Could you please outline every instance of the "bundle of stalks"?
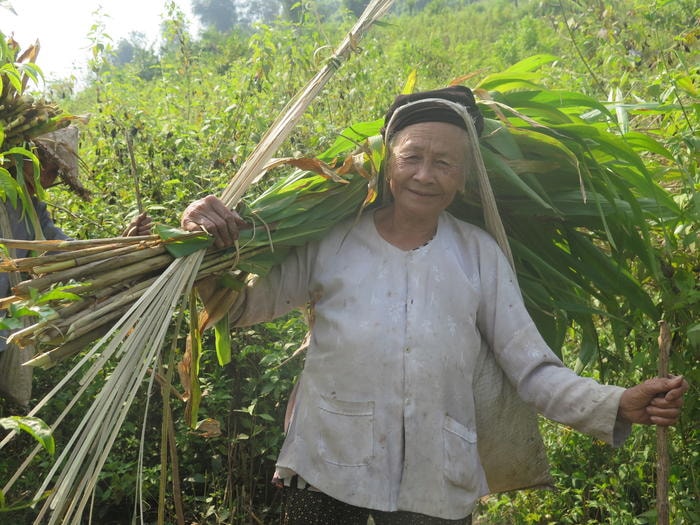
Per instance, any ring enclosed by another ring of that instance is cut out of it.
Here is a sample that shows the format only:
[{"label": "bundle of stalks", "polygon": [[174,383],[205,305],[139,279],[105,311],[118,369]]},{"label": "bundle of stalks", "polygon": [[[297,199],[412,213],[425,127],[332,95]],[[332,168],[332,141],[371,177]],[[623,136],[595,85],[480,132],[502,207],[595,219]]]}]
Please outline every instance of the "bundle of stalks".
[{"label": "bundle of stalks", "polygon": [[6,152],[15,147],[23,145],[26,141],[69,125],[75,117],[67,114],[55,104],[40,98],[36,98],[26,91],[29,81],[37,81],[42,73],[35,63],[40,47],[38,42],[21,51],[18,43],[12,38],[6,39],[0,32],[0,84],[0,152]]},{"label": "bundle of stalks", "polygon": [[[177,256],[197,248],[205,240],[202,234],[179,232],[170,236],[131,237],[81,241],[18,241],[0,238],[0,243],[8,247],[52,252],[45,256],[0,260],[0,271],[18,271],[32,274],[31,278],[21,282],[11,290],[14,295],[0,300],[0,308],[11,309],[12,305],[41,302],[51,308],[51,313],[29,326],[13,333],[8,340],[23,347],[32,343],[40,352],[25,365],[47,368],[75,354],[104,335],[112,324],[124,314]],[[372,181],[376,179],[376,168],[369,164],[370,156],[359,154],[337,162],[332,166],[316,159],[279,159],[270,164],[270,168],[285,165],[305,167],[296,169],[249,202],[242,202],[239,211],[250,227],[243,230],[236,251],[208,250],[197,273],[197,279],[229,271],[263,274],[286,254],[290,247],[307,242],[321,234],[331,225],[359,211],[372,196]]]}]

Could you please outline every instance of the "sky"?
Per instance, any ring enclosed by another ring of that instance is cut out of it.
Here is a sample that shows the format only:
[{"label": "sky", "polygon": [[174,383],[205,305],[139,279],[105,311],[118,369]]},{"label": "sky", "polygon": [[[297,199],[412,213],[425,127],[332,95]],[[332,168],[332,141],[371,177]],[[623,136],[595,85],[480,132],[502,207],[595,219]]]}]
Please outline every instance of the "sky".
[{"label": "sky", "polygon": [[[167,0],[0,0],[0,29],[8,38],[12,33],[23,51],[38,39],[40,43],[40,50],[36,62],[44,73],[46,81],[65,79],[73,75],[80,79],[86,76],[90,42],[88,38],[91,28],[99,19],[105,23],[105,32],[111,37],[113,46],[122,38],[128,38],[132,32],[144,33],[148,45],[158,43],[162,18],[167,12]],[[194,23],[189,0],[174,0],[192,25]],[[14,10],[16,15],[6,8],[9,4]],[[98,10],[104,15],[100,18],[95,14]]]}]

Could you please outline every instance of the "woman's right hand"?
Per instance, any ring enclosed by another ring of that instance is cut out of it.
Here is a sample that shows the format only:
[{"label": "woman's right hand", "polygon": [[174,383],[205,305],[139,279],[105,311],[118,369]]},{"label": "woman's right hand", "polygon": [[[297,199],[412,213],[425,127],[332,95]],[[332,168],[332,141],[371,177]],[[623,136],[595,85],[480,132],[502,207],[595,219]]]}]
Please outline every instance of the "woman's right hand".
[{"label": "woman's right hand", "polygon": [[234,211],[230,209],[219,199],[213,195],[209,195],[190,204],[183,213],[181,221],[181,228],[187,231],[204,231],[214,237],[214,243],[217,248],[226,248],[232,246],[239,237],[239,230],[246,225],[245,221]]}]

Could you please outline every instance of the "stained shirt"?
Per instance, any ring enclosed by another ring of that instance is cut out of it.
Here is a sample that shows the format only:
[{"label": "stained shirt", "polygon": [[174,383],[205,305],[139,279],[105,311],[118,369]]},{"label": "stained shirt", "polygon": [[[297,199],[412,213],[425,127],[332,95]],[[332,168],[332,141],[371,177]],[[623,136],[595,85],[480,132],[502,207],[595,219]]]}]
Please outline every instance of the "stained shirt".
[{"label": "stained shirt", "polygon": [[629,430],[615,425],[622,388],[598,384],[567,369],[541,338],[524,305],[513,272],[495,241],[483,230],[442,213],[434,239],[420,249],[404,251],[385,241],[378,233],[370,211],[357,222],[343,222],[322,239],[292,252],[283,263],[240,295],[231,315],[237,325],[247,325],[274,318],[311,301],[314,307],[314,320],[304,368],[299,383],[291,423],[277,463],[280,470],[296,472],[314,487],[339,500],[362,507],[386,511],[410,511],[448,519],[461,519],[472,511],[478,499],[491,491],[542,485],[550,480],[533,410],[611,443],[620,442]]}]

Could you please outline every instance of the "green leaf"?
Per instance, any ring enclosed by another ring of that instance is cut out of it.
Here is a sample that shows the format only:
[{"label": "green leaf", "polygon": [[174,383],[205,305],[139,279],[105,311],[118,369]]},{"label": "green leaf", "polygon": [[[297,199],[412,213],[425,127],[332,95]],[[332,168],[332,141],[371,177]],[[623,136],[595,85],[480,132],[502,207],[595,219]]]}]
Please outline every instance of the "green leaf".
[{"label": "green leaf", "polygon": [[210,247],[214,241],[213,237],[204,232],[200,234],[193,234],[190,232],[160,224],[156,224],[153,228],[155,232],[164,242],[165,247],[172,256],[177,258],[189,255],[203,249]]},{"label": "green leaf", "polygon": [[649,136],[645,134],[633,131],[630,131],[624,135],[624,140],[637,151],[643,152],[651,152],[662,156],[672,161],[674,160],[673,154],[660,143]]},{"label": "green leaf", "polygon": [[22,190],[15,179],[8,170],[0,167],[0,198],[4,201],[9,200],[13,207],[17,206],[18,193]]},{"label": "green leaf", "polygon": [[20,318],[26,316],[39,316],[39,313],[31,307],[31,305],[25,302],[19,302],[17,303],[13,303],[9,305],[9,312],[12,317],[16,318]]},{"label": "green leaf", "polygon": [[488,167],[489,171],[497,170],[499,174],[510,182],[513,186],[517,188],[525,195],[546,209],[552,209],[551,204],[547,202],[535,191],[520,178],[504,160],[491,152],[487,149],[483,149],[482,153],[485,165]]},{"label": "green leaf", "polygon": [[537,89],[541,86],[535,81],[539,78],[537,75],[528,75],[524,74],[520,76],[510,73],[496,73],[488,76],[478,83],[478,89],[483,89],[491,91],[503,91],[519,89]]},{"label": "green leaf", "polygon": [[486,145],[503,156],[509,159],[523,159],[523,154],[515,138],[505,127],[501,122],[493,119],[484,118],[484,130],[483,137],[480,141],[483,147]]},{"label": "green leaf", "polygon": [[700,323],[694,323],[687,329],[686,333],[688,340],[690,346],[695,349],[700,349]]},{"label": "green leaf", "polygon": [[42,446],[52,457],[55,452],[55,444],[51,429],[49,425],[39,418],[26,416],[8,416],[10,417],[0,418],[0,426],[8,430],[26,432],[42,445]]},{"label": "green leaf", "polygon": [[507,68],[504,72],[513,73],[522,73],[535,71],[544,65],[558,60],[557,56],[549,54],[538,54],[526,58]]},{"label": "green leaf", "polygon": [[75,301],[80,300],[80,296],[70,292],[65,291],[64,288],[69,288],[73,289],[76,287],[73,285],[69,285],[52,289],[45,293],[40,295],[37,301],[37,304],[44,304],[53,301],[64,300],[71,301]]},{"label": "green leaf", "polygon": [[584,369],[595,357],[598,353],[598,340],[595,327],[590,317],[580,320],[582,332],[581,345],[574,370],[579,375]]},{"label": "green leaf", "polygon": [[356,149],[359,144],[369,137],[379,134],[385,120],[381,118],[373,121],[356,123],[342,131],[331,147],[317,157],[327,163],[340,156],[346,154]]},{"label": "green leaf", "polygon": [[576,120],[580,121],[584,112],[593,109],[597,110],[599,114],[611,119],[612,115],[604,104],[593,98],[581,93],[562,90],[525,90],[508,92],[503,95],[503,101],[521,112],[529,114],[531,110],[536,110],[536,113],[550,116],[554,122],[564,123]]},{"label": "green leaf", "polygon": [[231,362],[231,337],[229,317],[228,315],[224,315],[214,326],[215,340],[215,347],[218,361],[220,366],[224,366]]},{"label": "green leaf", "polygon": [[24,322],[20,319],[11,317],[8,317],[0,319],[0,330],[17,330],[22,328],[25,326]]}]

